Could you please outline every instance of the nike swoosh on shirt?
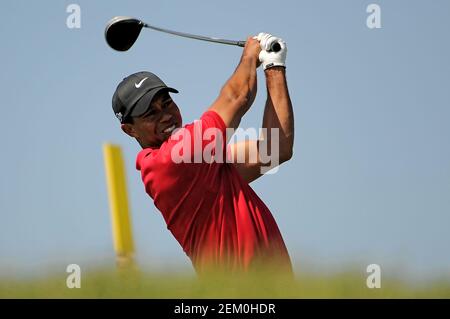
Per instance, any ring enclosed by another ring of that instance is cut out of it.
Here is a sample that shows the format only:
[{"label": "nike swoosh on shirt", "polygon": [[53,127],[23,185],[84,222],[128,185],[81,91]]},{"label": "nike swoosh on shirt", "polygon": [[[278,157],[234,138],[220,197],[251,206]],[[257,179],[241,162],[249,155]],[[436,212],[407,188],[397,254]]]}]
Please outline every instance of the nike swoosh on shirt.
[{"label": "nike swoosh on shirt", "polygon": [[148,77],[146,77],[143,79],[138,83],[135,83],[135,86],[136,88],[140,88],[143,83],[147,78],[148,80]]}]

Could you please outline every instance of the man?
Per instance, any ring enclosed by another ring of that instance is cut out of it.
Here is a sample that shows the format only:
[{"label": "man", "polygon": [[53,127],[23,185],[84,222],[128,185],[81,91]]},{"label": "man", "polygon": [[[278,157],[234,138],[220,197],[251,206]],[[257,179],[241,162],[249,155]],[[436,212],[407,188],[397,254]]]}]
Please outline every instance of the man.
[{"label": "man", "polygon": [[[121,122],[121,129],[131,137],[135,138],[143,149],[137,156],[136,167],[140,170],[146,191],[162,214],[167,226],[191,260],[198,274],[211,270],[238,272],[268,268],[285,273],[292,272],[290,259],[278,227],[269,210],[248,184],[263,175],[262,163],[259,159],[251,161],[251,150],[259,151],[262,145],[272,145],[270,130],[259,140],[239,142],[226,147],[227,138],[226,129],[237,129],[242,117],[253,103],[257,90],[257,68],[263,64],[268,94],[263,117],[263,128],[278,129],[279,164],[291,159],[294,139],[294,125],[293,112],[286,81],[285,64],[287,49],[284,41],[269,34],[261,33],[255,37],[247,39],[239,64],[231,77],[222,88],[217,99],[201,117],[199,121],[183,126],[179,109],[169,94],[179,92],[165,85],[157,76],[149,72],[140,72],[129,76],[119,84],[113,97],[113,110]],[[206,142],[216,141],[212,153],[217,159],[222,155],[228,156],[232,161],[179,161],[181,155],[190,158],[207,151]],[[282,49],[277,52],[268,52],[274,42],[278,42]],[[211,129],[218,131],[214,138],[206,137],[205,132]],[[244,164],[234,160],[241,153],[246,155]],[[203,138],[197,145],[199,133]]]}]

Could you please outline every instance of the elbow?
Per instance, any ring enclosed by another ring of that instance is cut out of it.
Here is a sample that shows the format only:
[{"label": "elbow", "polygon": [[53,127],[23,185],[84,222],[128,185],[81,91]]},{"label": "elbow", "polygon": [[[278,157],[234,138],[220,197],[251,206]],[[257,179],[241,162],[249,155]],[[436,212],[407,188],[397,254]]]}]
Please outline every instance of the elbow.
[{"label": "elbow", "polygon": [[251,102],[248,95],[244,90],[240,92],[235,90],[225,88],[221,92],[220,97],[232,109],[233,109],[239,110],[240,117],[241,115],[242,117],[249,108],[251,104]]},{"label": "elbow", "polygon": [[244,104],[244,105],[248,103],[248,94],[246,90],[244,89],[240,89],[234,88],[231,86],[226,86],[222,89],[221,94],[221,96],[227,101],[231,104]]},{"label": "elbow", "polygon": [[290,148],[283,150],[280,153],[280,164],[289,161],[293,156],[293,149],[291,146]]}]

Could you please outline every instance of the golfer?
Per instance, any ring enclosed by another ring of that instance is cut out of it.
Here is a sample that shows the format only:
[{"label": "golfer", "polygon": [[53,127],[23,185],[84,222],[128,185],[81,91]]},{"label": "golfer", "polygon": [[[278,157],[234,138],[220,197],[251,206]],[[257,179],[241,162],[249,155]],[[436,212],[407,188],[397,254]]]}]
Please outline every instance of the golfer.
[{"label": "golfer", "polygon": [[[248,38],[236,70],[222,88],[218,97],[197,121],[183,126],[180,111],[169,93],[179,93],[176,89],[169,87],[155,75],[149,72],[139,72],[126,77],[118,86],[113,96],[112,104],[115,115],[120,121],[122,131],[137,141],[143,149],[137,154],[136,167],[140,172],[145,189],[162,215],[168,228],[191,260],[198,274],[212,270],[230,272],[245,272],[265,268],[284,273],[291,273],[292,269],[287,249],[275,220],[268,208],[248,184],[265,174],[262,166],[267,164],[258,159],[251,161],[253,149],[258,153],[262,145],[272,145],[272,141],[278,144],[277,165],[292,158],[294,138],[294,117],[287,86],[285,61],[287,50],[284,40],[262,32],[258,36]],[[230,136],[227,131],[237,128],[242,118],[254,101],[257,91],[257,68],[262,64],[266,80],[267,93],[262,126],[268,132],[259,139],[234,143],[227,146]],[[282,49],[274,53],[270,49],[276,41]],[[239,154],[245,154],[245,161],[237,161]],[[273,130],[278,130],[275,141],[271,140]],[[212,160],[204,155],[212,153]]]}]

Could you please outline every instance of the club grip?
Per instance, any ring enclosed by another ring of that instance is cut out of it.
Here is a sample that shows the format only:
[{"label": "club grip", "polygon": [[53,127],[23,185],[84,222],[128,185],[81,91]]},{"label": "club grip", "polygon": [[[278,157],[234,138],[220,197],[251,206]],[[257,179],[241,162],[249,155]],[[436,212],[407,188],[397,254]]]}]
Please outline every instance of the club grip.
[{"label": "club grip", "polygon": [[271,50],[269,51],[275,52],[279,52],[281,50],[281,46],[278,42],[274,42],[271,47]]},{"label": "club grip", "polygon": [[[272,45],[270,50],[268,51],[271,52],[279,52],[281,50],[281,46],[278,42],[274,42]],[[246,41],[238,41],[234,43],[238,46],[243,47],[244,47],[246,43]]]},{"label": "club grip", "polygon": [[[270,52],[277,52],[281,50],[281,46],[278,42],[274,42],[273,44],[272,42],[272,46],[269,51]],[[241,47],[245,47],[245,41],[236,41],[234,44]]]}]

